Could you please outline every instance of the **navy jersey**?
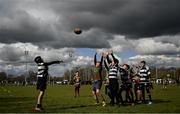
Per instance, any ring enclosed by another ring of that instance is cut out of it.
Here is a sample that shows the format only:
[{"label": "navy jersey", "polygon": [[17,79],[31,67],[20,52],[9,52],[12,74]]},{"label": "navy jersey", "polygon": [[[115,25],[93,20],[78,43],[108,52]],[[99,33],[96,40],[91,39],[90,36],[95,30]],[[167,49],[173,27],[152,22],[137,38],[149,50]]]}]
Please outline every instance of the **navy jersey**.
[{"label": "navy jersey", "polygon": [[121,78],[122,83],[127,83],[128,79],[129,81],[128,71],[124,70],[126,69],[120,68],[119,69],[119,70]]}]

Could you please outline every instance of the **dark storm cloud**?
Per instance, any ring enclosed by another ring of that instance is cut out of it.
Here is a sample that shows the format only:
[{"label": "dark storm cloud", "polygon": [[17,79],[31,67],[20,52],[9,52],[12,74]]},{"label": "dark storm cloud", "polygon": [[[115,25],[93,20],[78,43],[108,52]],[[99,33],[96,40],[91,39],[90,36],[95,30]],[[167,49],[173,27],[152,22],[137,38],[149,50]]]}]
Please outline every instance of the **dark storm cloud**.
[{"label": "dark storm cloud", "polygon": [[29,16],[26,12],[22,11],[16,11],[11,14],[10,13],[10,17],[6,17],[6,21],[3,17],[0,16],[1,19],[2,17],[0,24],[0,42],[5,43],[23,42],[34,42],[47,41],[52,40],[54,39],[52,33],[51,29],[47,29],[48,27],[48,25],[43,25]]},{"label": "dark storm cloud", "polygon": [[[180,15],[178,11],[180,11],[180,0],[52,0],[25,1],[19,0],[0,0],[0,42],[6,43],[19,42],[29,42],[38,44],[42,46],[63,47],[79,47],[100,48],[109,47],[109,43],[108,41],[113,39],[113,35],[123,35],[127,38],[135,38],[150,37],[168,35],[176,35],[180,30]],[[92,31],[91,34],[87,34],[82,36],[78,39],[74,39],[75,36],[72,35],[72,31],[74,27],[79,27],[83,29],[83,34],[94,29],[99,31]],[[33,10],[34,12],[29,12]],[[50,21],[47,19],[50,18]],[[50,15],[54,15],[54,17]],[[42,20],[42,18],[46,20]]]},{"label": "dark storm cloud", "polygon": [[94,30],[90,30],[87,32],[88,31],[84,31],[83,35],[76,35],[73,33],[64,35],[63,37],[63,35],[56,41],[51,41],[45,42],[41,45],[42,44],[38,44],[43,47],[45,44],[45,46],[49,45],[55,47],[53,48],[66,47],[78,48],[81,47],[96,48],[100,48],[104,47],[107,48],[111,47],[107,39],[113,39],[113,36],[110,34],[108,34],[96,29],[92,29]]},{"label": "dark storm cloud", "polygon": [[101,28],[101,29],[114,34],[119,34],[127,36],[125,37],[137,38],[146,37],[150,37],[164,35],[173,35],[179,33],[180,29],[180,15],[178,11],[180,11],[180,1],[178,0],[130,0],[126,1],[122,0],[113,0],[111,1],[107,0],[99,1],[91,0],[91,2],[80,1],[76,3],[73,2],[70,8],[72,12],[73,13],[69,15],[67,12],[67,17],[72,20],[68,22],[72,22],[70,26],[77,26],[79,25],[87,29],[93,27]]}]

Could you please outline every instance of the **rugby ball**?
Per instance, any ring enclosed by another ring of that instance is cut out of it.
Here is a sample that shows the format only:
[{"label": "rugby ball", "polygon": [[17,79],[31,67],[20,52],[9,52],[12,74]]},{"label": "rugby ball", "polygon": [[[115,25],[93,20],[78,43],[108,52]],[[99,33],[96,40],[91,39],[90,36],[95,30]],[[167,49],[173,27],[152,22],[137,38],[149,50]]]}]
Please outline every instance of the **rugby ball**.
[{"label": "rugby ball", "polygon": [[79,28],[75,28],[74,31],[74,33],[78,35],[82,33],[82,30]]}]

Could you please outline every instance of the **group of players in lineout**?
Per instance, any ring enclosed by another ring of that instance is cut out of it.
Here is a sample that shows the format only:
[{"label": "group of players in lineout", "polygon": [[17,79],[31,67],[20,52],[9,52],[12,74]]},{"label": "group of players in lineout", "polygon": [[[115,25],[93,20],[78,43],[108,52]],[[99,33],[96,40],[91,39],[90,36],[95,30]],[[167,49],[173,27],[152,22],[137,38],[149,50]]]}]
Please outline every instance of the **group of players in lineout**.
[{"label": "group of players in lineout", "polygon": [[[105,93],[109,96],[110,100],[110,105],[114,106],[115,105],[119,105],[117,106],[131,104],[132,106],[136,103],[139,104],[144,103],[146,102],[145,97],[145,90],[149,98],[148,103],[148,104],[152,104],[151,93],[150,91],[152,87],[152,83],[150,81],[150,71],[148,66],[147,66],[145,61],[141,61],[137,71],[133,73],[133,71],[128,64],[119,65],[119,63],[118,59],[114,56],[112,51],[106,53],[102,53],[101,60],[97,62],[97,53],[95,54],[94,59],[94,74],[92,84],[92,92],[95,100],[95,104],[105,106],[106,102],[104,96],[101,91],[101,88],[104,81],[104,79],[106,79],[105,84]],[[62,63],[64,61],[53,61],[48,63],[43,61],[43,59],[39,56],[37,57],[36,57],[34,61],[36,62],[38,66],[37,79],[37,90],[39,90],[39,95],[37,100],[37,104],[35,108],[35,111],[43,111],[42,105],[42,101],[46,87],[48,72],[48,67],[49,65]],[[80,78],[78,70],[75,74],[74,79],[75,93],[75,97],[79,96],[80,82]],[[103,64],[103,62],[107,72],[107,76],[102,76]],[[125,97],[123,97],[123,91],[125,91]],[[112,56],[111,58],[109,57]],[[135,95],[135,100],[134,98]]]}]

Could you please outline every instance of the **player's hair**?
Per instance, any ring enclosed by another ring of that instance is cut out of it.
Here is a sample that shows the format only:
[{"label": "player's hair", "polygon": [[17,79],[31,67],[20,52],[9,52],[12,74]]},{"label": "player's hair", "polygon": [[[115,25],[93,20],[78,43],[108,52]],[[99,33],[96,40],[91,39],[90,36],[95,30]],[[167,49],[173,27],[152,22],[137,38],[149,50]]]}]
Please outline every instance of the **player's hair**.
[{"label": "player's hair", "polygon": [[36,56],[38,57],[35,57],[34,61],[37,63],[42,62],[42,60],[41,56]]},{"label": "player's hair", "polygon": [[114,59],[114,63],[118,64],[119,62],[119,60],[118,59]]},{"label": "player's hair", "polygon": [[141,63],[146,64],[146,61],[142,60],[144,61],[139,62]]},{"label": "player's hair", "polygon": [[125,65],[129,71],[130,67],[128,64],[123,64],[123,67]]}]

